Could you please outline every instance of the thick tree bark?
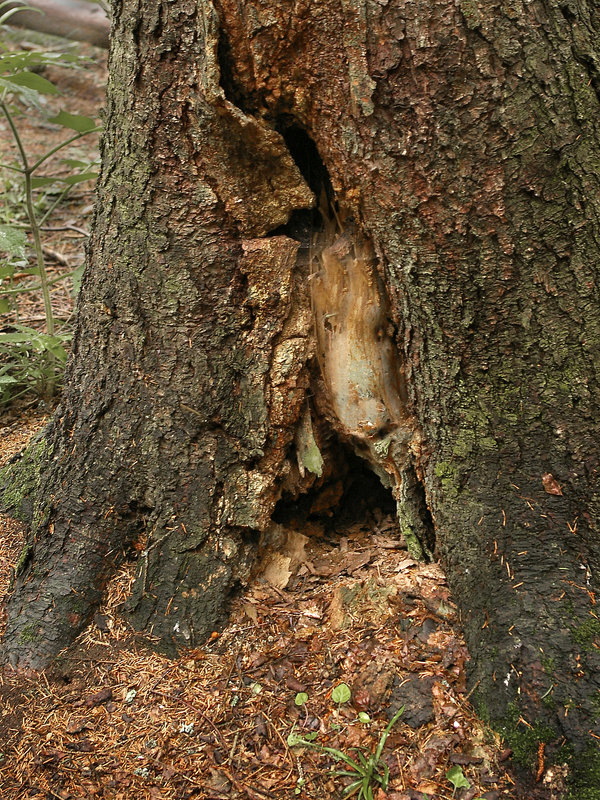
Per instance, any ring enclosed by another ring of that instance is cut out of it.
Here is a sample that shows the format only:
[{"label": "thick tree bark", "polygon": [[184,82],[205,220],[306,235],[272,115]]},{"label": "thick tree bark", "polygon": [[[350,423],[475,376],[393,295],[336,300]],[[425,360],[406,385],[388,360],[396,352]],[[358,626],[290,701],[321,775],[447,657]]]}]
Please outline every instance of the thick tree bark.
[{"label": "thick tree bark", "polygon": [[549,0],[520,3],[297,0],[292,10],[273,0],[162,3],[127,0],[116,8],[108,120],[96,217],[65,398],[43,442],[47,454],[33,512],[33,545],[9,602],[5,652],[14,665],[41,667],[86,623],[114,564],[127,548],[142,550],[130,612],[135,624],[160,636],[165,648],[197,642],[224,619],[224,599],[248,578],[257,545],[268,540],[270,516],[281,493],[298,494],[336,469],[326,450],[327,426],[351,444],[395,493],[400,527],[415,548],[427,553],[432,520],[473,658],[472,678],[481,711],[507,729],[522,717],[539,738],[565,738],[579,749],[598,738],[600,620],[597,613],[600,401],[599,16],[592,3]]}]

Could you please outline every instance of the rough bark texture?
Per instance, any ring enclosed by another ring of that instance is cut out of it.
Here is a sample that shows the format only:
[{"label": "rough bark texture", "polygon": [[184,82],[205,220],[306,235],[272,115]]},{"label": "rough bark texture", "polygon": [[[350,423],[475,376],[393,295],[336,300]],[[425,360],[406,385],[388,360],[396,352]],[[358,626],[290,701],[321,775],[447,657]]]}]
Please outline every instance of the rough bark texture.
[{"label": "rough bark texture", "polygon": [[[15,665],[42,666],[86,621],[122,548],[141,548],[131,612],[135,622],[175,646],[198,641],[224,618],[224,598],[246,579],[259,538],[268,536],[270,515],[282,491],[303,492],[323,469],[313,458],[322,419],[369,461],[397,498],[400,527],[427,551],[423,491],[473,657],[472,678],[481,711],[498,725],[526,719],[538,739],[566,737],[577,749],[592,745],[600,730],[600,619],[595,608],[600,563],[598,459],[600,424],[600,194],[600,15],[592,2],[541,2],[297,0],[291,8],[273,0],[170,2],[124,0],[115,10],[108,120],[97,214],[65,399],[43,443],[53,458],[42,475],[34,515],[35,543],[10,602],[5,650]],[[328,296],[340,316],[343,292],[355,293],[373,313],[372,343],[356,356],[356,314],[325,326]],[[330,349],[348,360],[351,371],[316,370]],[[346,413],[351,395],[364,400],[365,421]],[[364,277],[351,278],[358,260]],[[318,202],[325,222],[310,210]]]}]

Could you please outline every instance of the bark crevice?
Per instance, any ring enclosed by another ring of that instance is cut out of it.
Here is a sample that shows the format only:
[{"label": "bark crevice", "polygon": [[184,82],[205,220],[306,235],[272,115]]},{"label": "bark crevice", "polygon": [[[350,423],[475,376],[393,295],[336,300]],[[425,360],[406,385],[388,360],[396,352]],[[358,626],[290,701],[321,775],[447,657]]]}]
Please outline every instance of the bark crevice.
[{"label": "bark crevice", "polygon": [[312,393],[320,407],[311,424],[323,434],[317,418],[325,419],[336,434],[360,458],[364,460],[386,488],[391,489],[396,500],[399,525],[412,554],[419,559],[432,559],[435,542],[433,521],[427,505],[424,485],[417,476],[415,454],[419,439],[416,423],[408,407],[408,393],[402,360],[395,341],[396,327],[391,318],[388,299],[379,263],[372,245],[351,213],[337,197],[328,170],[313,138],[291,116],[281,117],[278,126],[294,161],[318,201],[316,208],[293,211],[288,223],[272,233],[291,237],[300,242],[298,261],[304,274],[308,268],[316,357],[313,366]]}]

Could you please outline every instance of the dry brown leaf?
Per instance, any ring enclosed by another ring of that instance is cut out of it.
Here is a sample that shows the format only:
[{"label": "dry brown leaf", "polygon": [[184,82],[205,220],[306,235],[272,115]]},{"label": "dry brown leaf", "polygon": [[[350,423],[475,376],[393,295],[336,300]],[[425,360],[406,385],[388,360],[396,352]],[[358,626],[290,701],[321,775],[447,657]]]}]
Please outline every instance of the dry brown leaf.
[{"label": "dry brown leaf", "polygon": [[557,496],[562,496],[563,493],[560,486],[556,480],[551,473],[544,473],[542,476],[542,483],[545,491],[549,494]]},{"label": "dry brown leaf", "polygon": [[353,573],[370,562],[372,558],[372,554],[370,550],[366,550],[368,551],[348,553],[343,560],[340,571],[346,570],[349,574]]},{"label": "dry brown leaf", "polygon": [[292,676],[291,676],[286,679],[286,686],[291,690],[297,692],[305,692],[307,687],[306,688],[306,684],[302,683]]},{"label": "dry brown leaf", "polygon": [[438,792],[438,788],[437,784],[430,781],[421,781],[416,788],[417,792],[423,793],[423,794],[435,797]]},{"label": "dry brown leaf", "polygon": [[90,697],[84,702],[87,707],[93,707],[99,705],[108,701],[112,699],[113,695],[111,687],[106,687],[96,693]]},{"label": "dry brown leaf", "polygon": [[72,718],[68,723],[65,729],[68,734],[74,734],[79,733],[86,729],[91,729],[95,726],[89,721],[76,718]]},{"label": "dry brown leaf", "polygon": [[275,552],[270,559],[262,574],[263,579],[273,586],[280,589],[284,589],[287,585],[292,574],[292,570],[290,569],[291,559],[287,556]]}]

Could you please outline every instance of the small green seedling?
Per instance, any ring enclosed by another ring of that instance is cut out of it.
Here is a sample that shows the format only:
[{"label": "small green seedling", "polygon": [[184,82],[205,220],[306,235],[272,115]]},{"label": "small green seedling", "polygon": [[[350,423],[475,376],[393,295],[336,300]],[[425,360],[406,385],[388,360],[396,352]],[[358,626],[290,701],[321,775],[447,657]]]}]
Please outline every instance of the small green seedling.
[{"label": "small green seedling", "polygon": [[359,712],[357,716],[359,722],[363,724],[368,724],[372,721],[371,720],[370,716],[365,712]]},{"label": "small green seedling", "polygon": [[446,773],[446,778],[453,786],[453,797],[459,788],[470,788],[471,785],[465,776],[460,766],[452,766]]},{"label": "small green seedling", "polygon": [[351,697],[351,691],[347,684],[343,683],[340,683],[332,690],[331,697],[334,703],[337,703],[336,715],[336,719],[339,723],[339,712],[342,704],[348,702]]},{"label": "small green seedling", "polygon": [[[348,768],[335,771],[334,775],[353,779],[343,792],[343,796],[347,798],[357,795],[357,800],[374,800],[374,791],[379,788],[386,792],[389,782],[389,769],[386,763],[380,761],[386,741],[393,726],[404,711],[403,705],[394,715],[383,731],[375,751],[367,756],[359,749],[355,748],[357,755],[356,761],[345,753],[335,748],[328,747],[312,741],[315,735],[310,734],[303,738],[294,734],[293,729],[287,740],[290,747],[296,746],[311,747],[327,754],[337,761],[342,761]],[[344,684],[339,685],[345,687],[349,694],[349,688]]]},{"label": "small green seedling", "polygon": [[301,707],[305,705],[308,700],[308,694],[304,692],[300,692],[296,694],[295,699],[294,701],[296,706]]},{"label": "small green seedling", "polygon": [[303,736],[300,736],[294,732],[295,728],[295,724],[291,731],[286,740],[289,747],[300,746],[314,746],[312,743],[317,736],[319,732],[314,732],[308,733]]},{"label": "small green seedling", "polygon": [[349,687],[344,683],[340,683],[333,689],[331,695],[331,699],[340,706],[340,705],[349,701],[351,697],[351,691]]}]

